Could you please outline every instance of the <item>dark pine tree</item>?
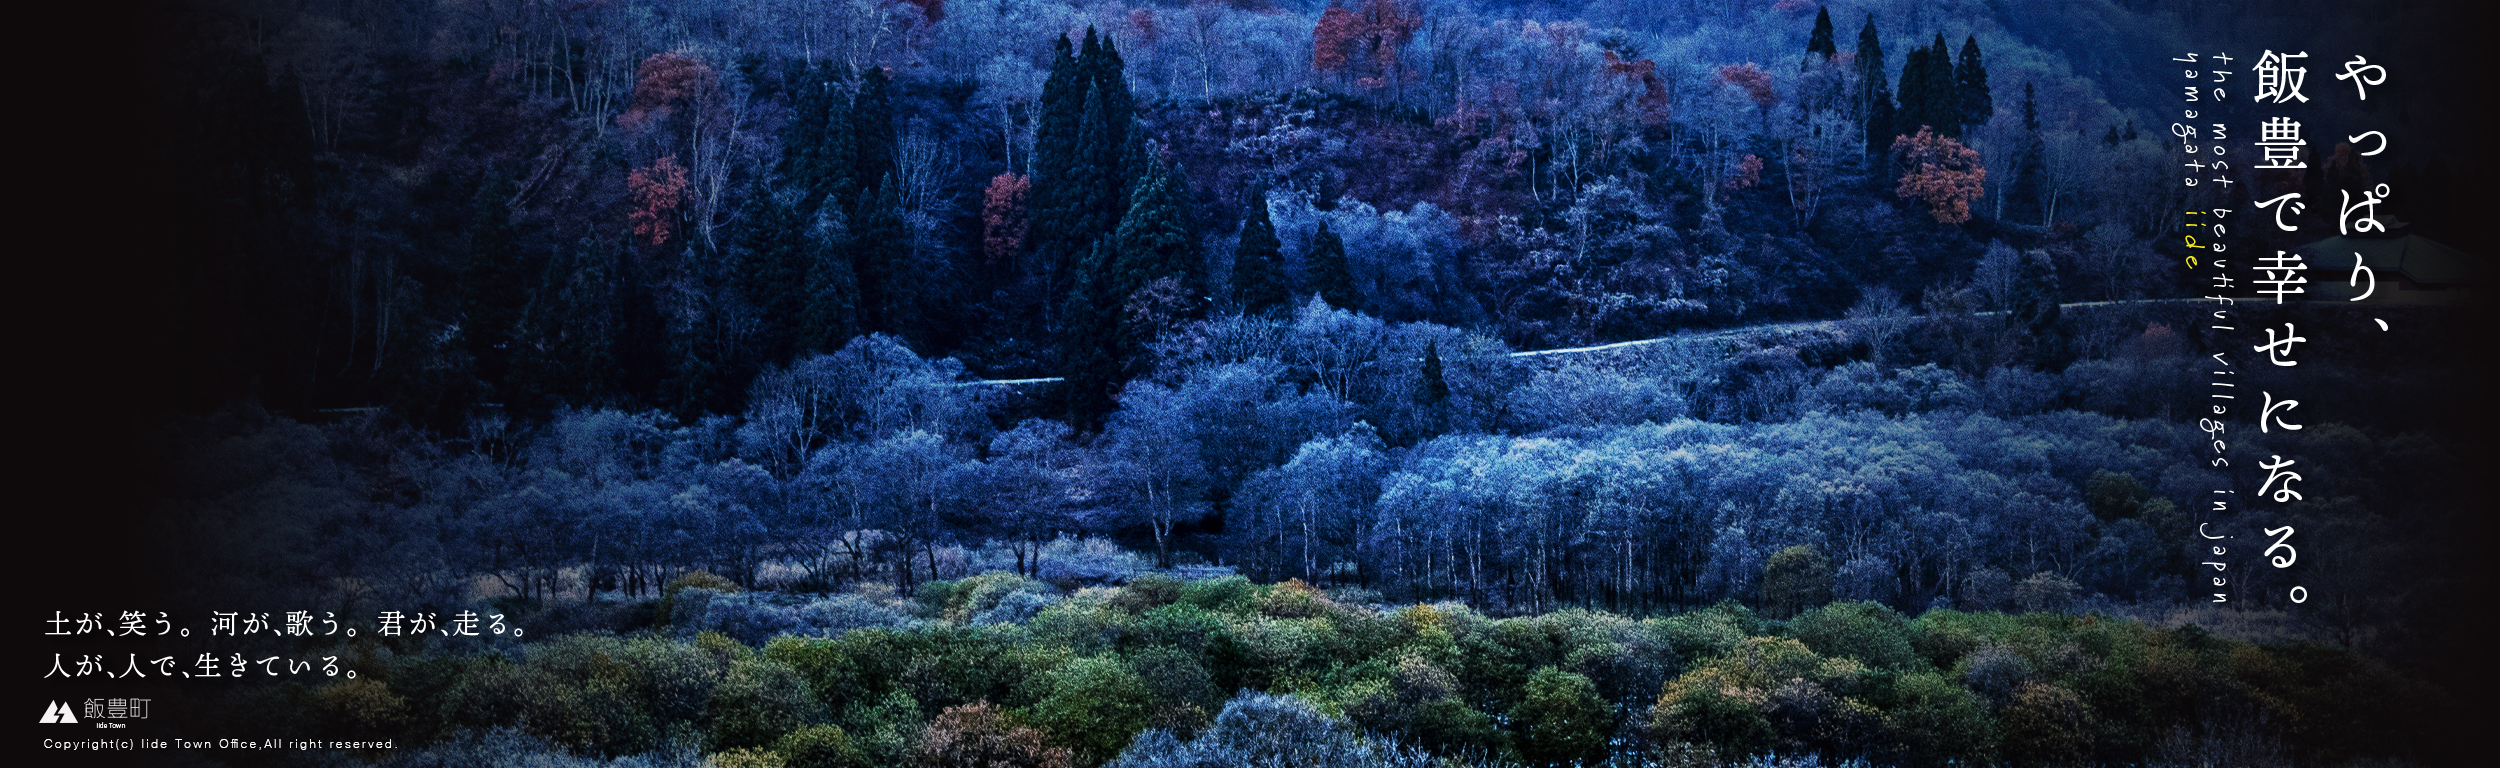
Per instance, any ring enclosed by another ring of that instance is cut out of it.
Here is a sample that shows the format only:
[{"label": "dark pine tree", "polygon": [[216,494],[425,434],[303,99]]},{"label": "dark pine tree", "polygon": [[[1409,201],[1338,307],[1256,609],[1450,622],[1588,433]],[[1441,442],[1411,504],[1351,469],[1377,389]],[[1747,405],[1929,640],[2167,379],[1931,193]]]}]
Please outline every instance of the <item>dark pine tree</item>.
[{"label": "dark pine tree", "polygon": [[1923,47],[1913,47],[1905,53],[1904,63],[1900,72],[1896,94],[1898,108],[1894,130],[1896,134],[1913,135],[1920,126],[1935,127],[1928,121],[1930,95],[1927,89],[1928,79],[1928,50]]},{"label": "dark pine tree", "polygon": [[[1044,264],[1065,269],[1048,269],[1050,283],[1042,286],[1045,295],[1064,295],[1086,270],[1107,267],[1109,259],[1089,268],[1084,259],[1097,240],[1109,241],[1128,205],[1128,180],[1121,170],[1135,108],[1118,54],[1107,45],[1107,40],[1091,29],[1072,56],[1064,35],[1056,47],[1051,73],[1044,84],[1036,141],[1035,164],[1028,240]],[[1086,332],[1061,318],[1062,351],[1073,351],[1072,337]],[[1094,291],[1105,285],[1097,279]]]},{"label": "dark pine tree", "polygon": [[1962,116],[1959,90],[1954,82],[1952,62],[1939,33],[1932,46],[1911,49],[1905,56],[1897,93],[1899,105],[1894,132],[1899,135],[1911,135],[1923,126],[1940,136],[1959,138]]},{"label": "dark pine tree", "polygon": [[1084,79],[1084,72],[1074,56],[1070,42],[1064,34],[1054,40],[1052,61],[1040,97],[1036,127],[1032,175],[1039,179],[1047,179],[1060,175],[1072,160],[1084,92],[1091,84]]},{"label": "dark pine tree", "polygon": [[917,287],[924,278],[914,268],[909,232],[901,214],[897,192],[890,174],[863,210],[855,240],[855,267],[859,285],[861,324],[866,331],[887,333],[909,341],[921,341],[926,330],[922,322]]},{"label": "dark pine tree", "polygon": [[2040,127],[2038,120],[2033,85],[2026,81],[2024,92],[2024,98],[2022,109],[2023,129],[2028,133],[2037,134]]},{"label": "dark pine tree", "polygon": [[806,280],[810,267],[812,245],[807,217],[800,211],[805,192],[793,189],[757,196],[736,244],[734,280],[744,304],[753,316],[753,329],[740,364],[750,374],[765,364],[784,362],[793,350],[806,305]]},{"label": "dark pine tree", "polygon": [[1857,114],[1863,118],[1874,109],[1875,94],[1883,90],[1887,81],[1884,53],[1870,12],[1860,33],[1853,63],[1854,70],[1858,77]]},{"label": "dark pine tree", "polygon": [[[1114,158],[1110,173],[1115,185],[1111,199],[1116,203],[1110,213],[1113,219],[1125,214],[1127,202],[1147,176],[1153,171],[1154,162],[1149,155],[1144,138],[1144,130],[1133,125],[1124,134],[1125,138]],[[1109,126],[1116,117],[1105,101],[1106,113],[1103,117],[1104,125]]]},{"label": "dark pine tree", "polygon": [[[1891,144],[1896,133],[1894,99],[1887,85],[1886,67],[1878,33],[1870,12],[1860,33],[1854,62],[1859,83],[1859,90],[1856,102],[1865,140],[1866,165],[1871,168],[1880,167],[1883,160],[1889,156]],[[1879,179],[1883,174],[1870,174],[1870,179]]]},{"label": "dark pine tree", "polygon": [[1820,54],[1825,61],[1829,61],[1836,56],[1837,52],[1834,34],[1834,27],[1828,12],[1828,7],[1820,8],[1806,49],[1809,54]]},{"label": "dark pine tree", "polygon": [[1314,237],[1306,258],[1307,284],[1311,290],[1333,307],[1351,310],[1360,309],[1360,303],[1346,252],[1342,241],[1323,220]]},{"label": "dark pine tree", "polygon": [[1040,98],[1033,156],[1033,185],[1028,243],[1039,253],[1067,253],[1066,221],[1069,215],[1069,177],[1078,159],[1078,136],[1083,120],[1085,97],[1091,87],[1073,54],[1065,34],[1055,41],[1053,61]]},{"label": "dark pine tree", "polygon": [[523,234],[507,204],[517,193],[517,186],[509,176],[498,172],[490,177],[474,201],[470,218],[468,246],[460,277],[460,335],[474,368],[475,379],[488,387],[488,394],[496,397],[509,372],[515,335],[529,299],[529,277],[537,272],[521,242]]},{"label": "dark pine tree", "polygon": [[1935,133],[1959,140],[1962,135],[1963,113],[1961,92],[1955,78],[1952,54],[1941,34],[1937,33],[1928,49],[1927,64],[1924,70],[1925,115],[1920,124],[1933,126]]},{"label": "dark pine tree", "polygon": [[1422,392],[1425,402],[1432,404],[1444,403],[1451,393],[1445,379],[1442,360],[1437,351],[1437,339],[1428,343],[1421,369]]},{"label": "dark pine tree", "polygon": [[2028,221],[2043,213],[2042,176],[2045,172],[2044,145],[2039,131],[2033,86],[2026,82],[2022,107],[2023,132],[2017,148],[2011,187],[2008,189],[2005,204],[2015,212],[2015,220]]},{"label": "dark pine tree", "polygon": [[1112,393],[1121,381],[1121,366],[1115,355],[1119,309],[1109,297],[1109,264],[1117,257],[1110,238],[1100,238],[1079,255],[1074,266],[1074,283],[1062,312],[1062,359],[1067,368],[1064,390],[1071,421],[1081,429],[1097,429],[1114,404]]},{"label": "dark pine tree", "polygon": [[1124,302],[1129,295],[1166,276],[1180,279],[1186,288],[1195,286],[1196,240],[1190,227],[1187,200],[1174,190],[1177,175],[1151,163],[1131,196],[1130,206],[1117,229],[1116,245],[1119,255],[1112,269],[1114,295]]},{"label": "dark pine tree", "polygon": [[1954,71],[1959,97],[1960,123],[1965,126],[1979,126],[1992,120],[1994,107],[1981,50],[1976,43],[1975,35],[1967,37]]},{"label": "dark pine tree", "polygon": [[831,88],[822,71],[810,64],[800,72],[796,83],[789,89],[791,113],[782,130],[782,154],[778,170],[786,180],[801,175],[799,169],[811,163],[813,154],[820,150],[828,126],[825,121],[828,114]]},{"label": "dark pine tree", "polygon": [[1099,108],[1105,131],[1100,140],[1119,151],[1112,156],[1114,164],[1110,169],[1109,176],[1121,185],[1115,208],[1124,207],[1126,194],[1136,179],[1143,176],[1147,170],[1130,162],[1129,150],[1132,146],[1142,149],[1143,143],[1132,139],[1130,128],[1135,124],[1135,98],[1125,78],[1124,63],[1109,36],[1102,36],[1097,47],[1093,31],[1089,26],[1086,57],[1081,61],[1093,86],[1099,89]]},{"label": "dark pine tree", "polygon": [[1064,180],[1066,209],[1062,221],[1068,243],[1079,249],[1090,248],[1095,240],[1106,240],[1115,232],[1119,218],[1126,211],[1126,200],[1118,194],[1122,183],[1115,174],[1120,146],[1109,142],[1115,133],[1106,121],[1107,115],[1103,107],[1103,89],[1096,85],[1088,89],[1084,101],[1083,117],[1078,134],[1077,155]]},{"label": "dark pine tree", "polygon": [[1254,188],[1244,212],[1242,231],[1233,264],[1232,279],[1236,298],[1245,314],[1263,313],[1288,304],[1291,300],[1282,267],[1281,242],[1276,233],[1267,206],[1266,190],[1264,185]]},{"label": "dark pine tree", "polygon": [[2027,335],[2029,362],[2034,368],[2044,371],[2061,371],[2065,362],[2065,339],[2060,325],[2062,294],[2054,267],[2048,251],[2035,249],[2024,254],[2018,274],[2017,289],[2005,321],[2023,330]]},{"label": "dark pine tree", "polygon": [[[1197,273],[1201,259],[1184,188],[1187,184],[1179,172],[1149,162],[1146,175],[1137,183],[1130,208],[1119,224],[1116,240],[1117,259],[1111,270],[1113,286],[1108,296],[1120,306],[1117,359],[1123,371],[1137,369],[1148,345],[1167,328],[1152,327],[1158,320],[1130,312],[1127,308],[1156,283],[1168,279],[1178,282],[1181,300],[1187,302],[1184,314],[1194,314],[1202,294]],[[1163,322],[1178,321],[1179,317],[1164,317]]]},{"label": "dark pine tree", "polygon": [[828,211],[808,228],[808,266],[806,274],[805,302],[794,348],[811,353],[829,353],[839,350],[858,333],[859,286],[849,243],[830,226],[820,222],[832,214]]},{"label": "dark pine tree", "polygon": [[[1883,168],[1889,160],[1892,145],[1898,137],[1899,114],[1889,89],[1879,83],[1875,87],[1870,110],[1865,122],[1866,154],[1865,167],[1872,169]],[[1868,182],[1884,185],[1892,184],[1892,180],[1879,173],[1870,173]]]},{"label": "dark pine tree", "polygon": [[542,418],[563,404],[616,405],[620,393],[614,342],[620,328],[612,251],[591,238],[582,238],[573,249],[559,249],[547,262],[519,325],[504,402],[508,413],[523,419]]},{"label": "dark pine tree", "polygon": [[853,138],[855,148],[854,177],[862,190],[875,189],[894,171],[896,139],[890,83],[881,68],[869,67],[863,74],[851,110]]},{"label": "dark pine tree", "polygon": [[[1122,208],[1115,203],[1118,181],[1112,175],[1118,146],[1104,143],[1110,132],[1104,122],[1102,87],[1089,84],[1083,103],[1082,118],[1075,147],[1077,154],[1062,181],[1063,208],[1056,224],[1064,252],[1077,255],[1070,269],[1072,289],[1060,323],[1062,360],[1073,368],[1070,375],[1071,415],[1084,424],[1095,424],[1108,410],[1110,388],[1118,382],[1121,363],[1113,349],[1117,342],[1117,317],[1128,292],[1119,290],[1119,279],[1111,272],[1119,258],[1115,234]],[[1078,374],[1093,377],[1080,382]]]},{"label": "dark pine tree", "polygon": [[833,67],[810,67],[795,90],[792,118],[785,127],[783,140],[784,154],[781,172],[785,182],[806,191],[798,210],[803,214],[812,214],[829,198],[848,204],[858,193],[856,150],[850,103]]}]

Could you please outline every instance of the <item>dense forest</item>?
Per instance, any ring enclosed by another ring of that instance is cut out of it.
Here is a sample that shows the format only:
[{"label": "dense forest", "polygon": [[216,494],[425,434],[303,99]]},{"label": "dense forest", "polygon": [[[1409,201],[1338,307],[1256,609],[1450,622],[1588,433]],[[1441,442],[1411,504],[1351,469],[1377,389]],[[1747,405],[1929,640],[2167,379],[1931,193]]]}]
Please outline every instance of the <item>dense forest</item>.
[{"label": "dense forest", "polygon": [[[1070,377],[1061,414],[1090,433],[1155,340],[1198,319],[1298,304],[1310,295],[1385,320],[1462,326],[1529,350],[1779,319],[1833,318],[1879,287],[1919,310],[1951,303],[1991,243],[2048,252],[2061,301],[2192,296],[2168,264],[2185,190],[2170,182],[2164,76],[2177,27],[2196,25],[2307,40],[2268,5],[2213,3],[2138,12],[2106,4],[1815,6],[1803,3],[1594,4],[1582,9],[1387,1],[1299,7],[1260,2],[1147,5],[916,1],[857,3],[290,3],[176,6],[158,17],[157,154],[169,222],[189,251],[166,287],[179,382],[166,401],[209,409],[239,396],[288,411],[379,406],[442,433],[487,409],[534,421],[565,405],[663,410],[681,419],[738,412],[762,372],[879,332],[987,378]],[[2390,210],[2421,232],[2471,251],[2455,155],[2424,150],[2373,159],[2320,146],[2305,172],[2251,180],[2327,198],[2383,180],[2404,188]],[[2426,148],[2458,125],[2388,127]],[[2320,203],[2308,231],[2334,224]]]},{"label": "dense forest", "polygon": [[[142,187],[173,254],[121,278],[150,351],[108,420],[142,424],[122,494],[147,497],[131,544],[166,566],[147,586],[171,605],[254,611],[494,611],[532,628],[530,641],[242,639],[236,648],[331,648],[365,677],[195,692],[194,725],[263,717],[298,735],[398,735],[397,753],[252,756],[269,764],[850,766],[2309,765],[2449,760],[2435,737],[2471,694],[2446,674],[2475,651],[2447,613],[2481,596],[2470,473],[2480,432],[2470,314],[2451,306],[2239,305],[2242,326],[2402,327],[2363,343],[2312,343],[2298,367],[2246,368],[2237,386],[2301,392],[2306,429],[2259,431],[2200,417],[2209,357],[2246,344],[2208,322],[2175,232],[2197,199],[2175,182],[2168,56],[2193,46],[2352,46],[2406,73],[2448,61],[2383,30],[2453,36],[2446,5],[2400,5],[2371,25],[2319,28],[2267,3],[1717,2],[710,0],[165,2],[151,9]],[[2433,121],[2422,89],[2318,111],[2375,121],[2406,150],[2371,158],[2330,140],[2306,149],[2304,172],[2232,171],[2242,185],[2327,200],[2384,183],[2403,232],[2482,254],[2488,231],[2468,229],[2466,121]],[[2262,516],[2212,508],[2215,492],[2256,498],[2273,477],[2204,460],[2219,439],[2239,457],[2297,461],[2301,493]],[[2339,223],[2327,202],[2235,235],[2246,252],[2302,247]],[[2298,570],[2258,558],[2275,525],[2299,529]]]}]

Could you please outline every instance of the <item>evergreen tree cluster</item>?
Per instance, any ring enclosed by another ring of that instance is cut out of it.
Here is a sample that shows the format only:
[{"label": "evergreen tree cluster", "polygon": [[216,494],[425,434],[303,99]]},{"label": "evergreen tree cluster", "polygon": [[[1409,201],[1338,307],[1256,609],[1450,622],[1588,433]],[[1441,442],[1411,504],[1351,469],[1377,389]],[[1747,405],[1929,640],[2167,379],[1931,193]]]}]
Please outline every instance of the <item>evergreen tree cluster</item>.
[{"label": "evergreen tree cluster", "polygon": [[[1149,152],[1121,57],[1111,39],[1089,27],[1080,45],[1072,46],[1063,35],[1055,44],[1052,69],[1043,87],[1036,135],[1032,246],[1051,272],[1067,275],[1064,303],[1058,335],[1062,358],[1068,366],[1067,404],[1071,415],[1092,424],[1111,410],[1112,389],[1135,374],[1147,346],[1168,324],[1194,314],[1203,300],[1202,257],[1191,214],[1194,207],[1183,169],[1168,166]],[[1179,309],[1151,307],[1159,302]]]},{"label": "evergreen tree cluster", "polygon": [[[1973,36],[1966,37],[1957,62],[1940,32],[1929,45],[1910,49],[1898,75],[1898,91],[1886,89],[1883,47],[1871,12],[1860,34],[1856,64],[1860,82],[1859,101],[1870,161],[1889,151],[1893,138],[1914,134],[1923,126],[1944,137],[1961,140],[1972,127],[1987,123],[1995,114],[1982,52]],[[1809,43],[1809,53],[1831,47],[1828,39]],[[1818,19],[1817,35],[1827,35],[1824,19]]]}]

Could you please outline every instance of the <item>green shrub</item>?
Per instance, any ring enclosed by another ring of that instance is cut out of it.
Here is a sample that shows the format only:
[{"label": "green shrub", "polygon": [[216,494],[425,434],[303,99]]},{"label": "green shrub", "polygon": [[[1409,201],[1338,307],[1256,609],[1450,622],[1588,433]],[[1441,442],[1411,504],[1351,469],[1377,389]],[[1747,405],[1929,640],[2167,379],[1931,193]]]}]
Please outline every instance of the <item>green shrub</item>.
[{"label": "green shrub", "polygon": [[1861,602],[1832,603],[1806,611],[1790,623],[1789,632],[1818,654],[1851,658],[1873,667],[1902,671],[1923,667],[1925,662],[1913,649],[1907,624],[1900,615],[1880,604]]},{"label": "green shrub", "polygon": [[784,735],[775,743],[773,751],[782,757],[785,768],[868,768],[869,764],[847,734],[839,726],[820,724],[801,728]]},{"label": "green shrub", "polygon": [[1527,765],[1539,767],[1594,764],[1604,761],[1613,724],[1610,709],[1587,677],[1550,667],[1540,668],[1529,678],[1520,704],[1510,712],[1520,755]]},{"label": "green shrub", "polygon": [[1091,657],[1071,661],[1051,674],[1051,693],[1032,708],[1033,721],[1050,735],[1052,743],[1072,749],[1086,764],[1095,764],[1119,753],[1137,733],[1147,726],[1152,693],[1144,680],[1115,657]]},{"label": "green shrub", "polygon": [[686,588],[702,588],[724,593],[740,592],[740,586],[727,579],[702,570],[697,570],[679,576],[669,581],[662,589],[662,595],[656,607],[656,618],[665,623],[672,615],[677,594]]},{"label": "green shrub", "polygon": [[769,659],[744,659],[732,664],[714,692],[708,714],[710,719],[709,746],[715,750],[767,747],[783,736],[806,726],[822,723],[827,718],[823,707],[809,691],[805,679],[794,667]]},{"label": "green shrub", "polygon": [[1225,613],[1242,614],[1251,611],[1260,590],[1245,577],[1237,575],[1190,582],[1181,590],[1179,601],[1205,610]]}]

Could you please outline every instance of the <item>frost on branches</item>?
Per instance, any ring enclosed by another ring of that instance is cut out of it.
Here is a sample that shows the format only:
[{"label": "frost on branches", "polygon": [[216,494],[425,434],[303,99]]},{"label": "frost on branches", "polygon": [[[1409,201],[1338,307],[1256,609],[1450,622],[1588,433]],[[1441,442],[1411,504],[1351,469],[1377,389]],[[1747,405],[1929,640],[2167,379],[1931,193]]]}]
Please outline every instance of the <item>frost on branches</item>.
[{"label": "frost on branches", "polygon": [[1986,169],[1980,165],[1979,153],[1952,139],[1934,134],[1923,126],[1916,135],[1897,139],[1893,148],[1896,165],[1906,171],[1899,181],[1898,197],[1922,199],[1938,222],[1952,224],[1965,223],[1970,217],[1970,204],[1982,194]]}]

